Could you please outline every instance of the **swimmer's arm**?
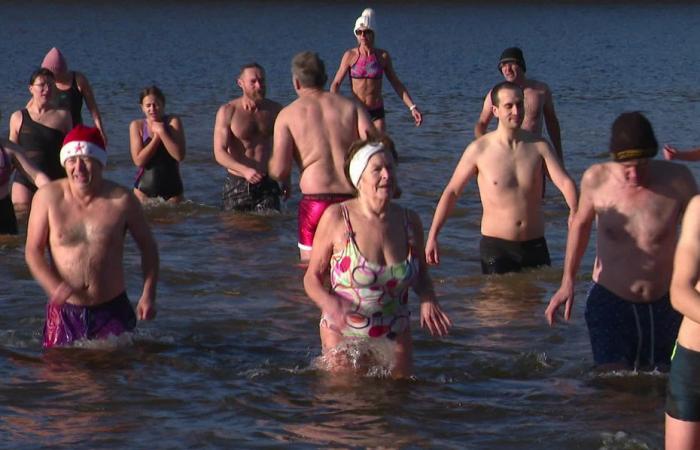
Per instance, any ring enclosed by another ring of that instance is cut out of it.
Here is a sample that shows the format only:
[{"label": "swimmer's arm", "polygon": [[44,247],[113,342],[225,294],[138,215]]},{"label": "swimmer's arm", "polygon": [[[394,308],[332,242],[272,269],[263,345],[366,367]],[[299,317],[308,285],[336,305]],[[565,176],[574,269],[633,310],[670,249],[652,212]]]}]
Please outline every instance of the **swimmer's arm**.
[{"label": "swimmer's arm", "polygon": [[127,192],[126,227],[139,248],[141,255],[141,266],[144,280],[142,293],[139,301],[137,305],[137,315],[140,320],[148,320],[155,317],[156,309],[155,303],[156,299],[156,289],[159,267],[159,258],[157,245],[151,231],[144,214],[140,203],[133,193]]},{"label": "swimmer's arm", "polygon": [[359,102],[355,102],[356,106],[358,118],[358,134],[361,139],[371,139],[379,137],[379,134],[372,121],[365,107]]},{"label": "swimmer's arm", "polygon": [[[50,302],[63,303],[71,295],[72,291],[54,268],[48,261],[46,257],[46,251],[49,240],[49,206],[51,200],[46,189],[39,189],[33,197],[29,218],[25,248],[25,260],[33,276],[45,292]],[[59,293],[61,298],[56,297]]]},{"label": "swimmer's arm", "polygon": [[545,102],[543,108],[543,113],[548,136],[563,166],[564,165],[563,152],[561,138],[560,124],[555,111],[552,94],[548,87],[546,87]]},{"label": "swimmer's arm", "polygon": [[575,278],[589,241],[593,222],[595,218],[595,210],[591,196],[593,176],[590,168],[583,177],[580,197],[578,203],[578,208],[571,221],[567,238],[564,266],[560,288],[552,297],[546,310],[545,315],[550,326],[554,324],[556,313],[561,305],[565,305],[564,319],[569,321],[574,299]]},{"label": "swimmer's arm", "polygon": [[487,132],[489,123],[493,117],[493,106],[491,100],[491,91],[489,91],[486,96],[484,102],[479,118],[474,128],[474,135],[476,139],[482,136]]},{"label": "swimmer's arm", "polygon": [[337,237],[337,230],[343,230],[341,211],[339,205],[331,205],[323,214],[319,222],[314,238],[308,266],[303,281],[306,293],[324,314],[329,314],[334,320],[341,311],[341,305],[338,297],[330,292],[325,285],[329,274],[330,266],[330,260],[333,250],[334,241]]},{"label": "swimmer's arm", "polygon": [[465,150],[450,180],[444,190],[437,205],[433,218],[426,243],[426,259],[429,264],[439,264],[439,248],[437,242],[438,234],[450,215],[457,201],[470,179],[477,174],[476,154],[478,150],[473,142]]},{"label": "swimmer's arm", "polygon": [[540,144],[538,144],[548,172],[553,182],[563,195],[572,215],[576,212],[578,203],[576,185],[564,168],[560,158],[555,154],[550,146],[546,141],[542,140]]},{"label": "swimmer's arm", "polygon": [[33,164],[26,156],[22,148],[12,142],[4,143],[4,148],[5,150],[11,158],[14,166],[27,177],[31,179],[37,188],[42,186],[51,180]]},{"label": "swimmer's arm", "polygon": [[135,120],[131,122],[129,130],[130,138],[130,151],[132,159],[135,165],[142,168],[154,156],[161,141],[158,134],[154,135],[149,143],[144,146],[142,136],[142,122],[139,120]]},{"label": "swimmer's arm", "polygon": [[423,119],[422,114],[413,100],[404,84],[400,80],[393,67],[391,59],[388,52],[384,52],[384,73],[397,94],[401,99],[412,115],[417,126],[421,125]]},{"label": "swimmer's arm", "polygon": [[678,149],[666,143],[663,148],[664,157],[668,160],[674,160],[695,161],[700,160],[700,148],[697,148],[684,151]]},{"label": "swimmer's arm", "polygon": [[294,141],[287,120],[288,110],[283,110],[278,115],[274,125],[273,150],[268,165],[268,176],[279,181],[286,182],[290,179],[292,166],[294,146]]},{"label": "swimmer's arm", "polygon": [[15,144],[19,144],[19,131],[21,127],[22,123],[22,111],[16,111],[11,115],[9,125],[9,141]]},{"label": "swimmer's arm", "polygon": [[256,169],[256,162],[251,160],[245,156],[245,149],[244,144],[231,132],[231,123],[233,118],[234,108],[231,104],[225,104],[220,107],[217,113],[213,139],[214,158],[218,164],[227,169],[228,172],[236,176],[242,177],[251,183],[256,183],[262,180],[262,175]]},{"label": "swimmer's arm", "polygon": [[421,327],[427,328],[432,335],[442,336],[447,334],[449,328],[452,324],[448,317],[442,310],[437,299],[429,272],[425,257],[424,232],[420,217],[414,212],[409,210],[409,224],[412,229],[415,256],[419,259],[419,266],[418,277],[413,287],[414,291],[419,296],[421,307],[421,312],[420,321]]},{"label": "swimmer's arm", "polygon": [[106,133],[101,116],[91,85],[85,76],[79,72],[75,72],[76,80],[78,87],[84,98],[89,111],[90,111],[95,126],[100,132],[104,141],[105,145],[107,145],[108,141]]},{"label": "swimmer's arm", "polygon": [[186,144],[183,124],[178,116],[169,116],[169,129],[164,128],[162,133],[158,133],[161,140],[169,154],[177,161],[180,162],[184,160],[186,151]]},{"label": "swimmer's arm", "polygon": [[690,201],[684,217],[680,236],[675,253],[672,278],[670,290],[670,297],[674,309],[695,322],[700,324],[700,292],[696,289],[700,273],[700,196],[696,196]]},{"label": "swimmer's arm", "polygon": [[350,67],[350,59],[352,54],[352,50],[347,50],[344,54],[342,58],[337,72],[330,86],[330,92],[334,93],[338,93],[341,85]]}]

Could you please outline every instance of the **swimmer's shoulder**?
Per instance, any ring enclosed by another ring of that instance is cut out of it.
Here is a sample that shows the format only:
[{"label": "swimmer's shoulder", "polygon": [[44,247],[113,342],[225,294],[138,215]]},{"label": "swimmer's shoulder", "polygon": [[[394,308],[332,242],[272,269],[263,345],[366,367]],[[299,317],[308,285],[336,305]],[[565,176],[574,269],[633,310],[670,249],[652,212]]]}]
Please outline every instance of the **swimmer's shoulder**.
[{"label": "swimmer's shoulder", "polygon": [[603,162],[594,164],[584,171],[581,180],[581,189],[595,189],[603,185],[609,178],[610,174],[611,162]]}]

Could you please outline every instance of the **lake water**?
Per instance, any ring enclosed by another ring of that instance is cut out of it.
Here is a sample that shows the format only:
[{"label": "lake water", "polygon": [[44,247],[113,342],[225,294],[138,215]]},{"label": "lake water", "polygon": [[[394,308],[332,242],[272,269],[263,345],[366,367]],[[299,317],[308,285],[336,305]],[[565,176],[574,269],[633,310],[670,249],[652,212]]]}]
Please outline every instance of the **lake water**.
[{"label": "lake water", "polygon": [[[309,48],[320,53],[332,78],[344,50],[354,45],[353,23],[365,5],[348,2],[255,2],[177,1],[63,2],[7,1],[0,5],[0,52],[4,57],[0,98],[4,134],[10,113],[26,104],[28,76],[53,45],[63,50],[70,68],[84,72],[93,85],[110,140],[108,177],[128,186],[136,173],[128,153],[128,121],[140,116],[138,92],[154,82],[167,94],[167,111],[182,116],[189,148],[182,170],[188,203],[175,207],[156,205],[146,210],[162,253],[158,320],[140,325],[130,342],[114,341],[95,347],[42,352],[41,341],[45,297],[28,272],[23,257],[24,235],[0,239],[0,448],[117,448],[422,447],[487,449],[649,449],[662,447],[665,377],[658,374],[591,375],[592,359],[583,314],[594,243],[584,258],[572,323],[548,329],[542,312],[558,285],[563,257],[567,210],[553,187],[547,191],[546,210],[553,268],[499,277],[481,277],[478,255],[480,205],[474,184],[469,186],[441,235],[444,262],[431,272],[442,304],[455,324],[449,338],[433,340],[414,323],[415,379],[400,381],[371,377],[338,381],[314,367],[319,352],[318,311],[304,293],[295,249],[297,193],[277,216],[252,216],[219,212],[219,198],[225,172],[211,158],[212,131],[217,107],[239,93],[234,80],[240,66],[255,59],[267,69],[268,97],[287,105],[294,97],[288,64],[295,53]],[[577,181],[585,168],[604,157],[612,121],[621,111],[641,110],[651,119],[659,140],[686,148],[699,144],[700,88],[695,67],[700,48],[700,6],[690,4],[598,5],[538,2],[534,5],[445,2],[384,2],[375,4],[378,22],[377,45],[390,51],[397,72],[426,116],[424,126],[415,129],[408,112],[385,80],[388,127],[402,157],[399,175],[404,192],[401,203],[418,211],[427,230],[439,195],[471,135],[485,92],[501,78],[495,67],[502,48],[519,44],[524,50],[530,77],[546,81],[554,91],[568,169]],[[132,242],[125,255],[130,298],[137,301],[140,291],[139,258]]]}]

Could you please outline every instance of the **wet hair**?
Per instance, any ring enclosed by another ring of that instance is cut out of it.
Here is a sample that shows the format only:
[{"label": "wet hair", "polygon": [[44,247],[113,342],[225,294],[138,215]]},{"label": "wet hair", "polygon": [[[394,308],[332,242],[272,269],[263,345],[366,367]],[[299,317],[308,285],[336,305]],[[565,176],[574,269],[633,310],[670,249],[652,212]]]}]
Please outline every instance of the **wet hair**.
[{"label": "wet hair", "polygon": [[29,80],[29,85],[33,85],[36,79],[40,77],[49,78],[47,79],[55,80],[55,76],[54,76],[53,72],[48,69],[44,68],[39,68],[32,72],[32,73]]},{"label": "wet hair", "polygon": [[366,145],[372,143],[376,144],[381,143],[384,147],[384,151],[390,153],[396,164],[399,162],[398,154],[395,148],[395,145],[392,139],[387,136],[385,134],[367,139],[358,140],[352,143],[346,156],[344,162],[344,173],[346,178],[357,194],[357,190],[353,184],[350,175],[350,163],[357,152]]},{"label": "wet hair", "polygon": [[492,88],[490,96],[491,102],[493,106],[499,106],[499,100],[498,95],[501,90],[505,89],[509,89],[518,92],[523,96],[523,89],[518,85],[512,82],[508,81],[504,81],[497,84]]},{"label": "wet hair", "polygon": [[143,102],[143,99],[147,96],[152,95],[158,100],[165,106],[165,97],[162,91],[156,86],[152,85],[142,90],[139,96],[139,102],[140,106]]},{"label": "wet hair", "polygon": [[238,77],[239,78],[241,77],[246,69],[251,69],[251,68],[255,69],[259,69],[263,74],[264,75],[265,74],[265,70],[261,65],[256,62],[252,62],[241,66],[240,71]]},{"label": "wet hair", "polygon": [[293,76],[298,80],[302,87],[323,88],[327,80],[327,76],[324,62],[317,54],[309,51],[296,54],[292,60],[291,68]]}]

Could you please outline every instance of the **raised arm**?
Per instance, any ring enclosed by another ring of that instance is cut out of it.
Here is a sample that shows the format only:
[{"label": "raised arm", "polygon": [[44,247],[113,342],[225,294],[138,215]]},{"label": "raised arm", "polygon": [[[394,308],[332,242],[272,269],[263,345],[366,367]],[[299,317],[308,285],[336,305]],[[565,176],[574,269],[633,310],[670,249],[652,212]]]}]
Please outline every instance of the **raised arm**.
[{"label": "raised arm", "polygon": [[84,98],[89,111],[90,111],[95,127],[100,131],[106,146],[108,141],[106,133],[99,109],[97,105],[91,85],[85,76],[79,72],[75,72],[76,80],[78,87]]},{"label": "raised arm", "polygon": [[422,328],[427,328],[431,335],[435,335],[442,336],[447,334],[449,329],[452,324],[449,318],[442,310],[435,294],[427,263],[425,259],[424,238],[424,230],[419,216],[414,211],[409,211],[408,214],[410,228],[411,226],[414,242],[414,251],[417,258],[419,258],[419,267],[418,276],[414,284],[413,288],[420,300],[420,323]]},{"label": "raised arm", "polygon": [[330,86],[330,92],[335,93],[339,93],[340,87],[350,68],[350,63],[352,56],[352,50],[349,50],[344,53],[342,58],[337,72]]},{"label": "raised arm", "polygon": [[565,305],[564,319],[569,321],[574,299],[575,278],[589,241],[593,222],[595,218],[595,211],[591,196],[592,191],[594,187],[597,167],[585,171],[581,184],[581,192],[578,204],[578,208],[570,223],[567,239],[566,251],[562,278],[560,287],[550,300],[545,312],[545,316],[551,327],[555,323],[556,314],[560,306]]},{"label": "raised arm", "polygon": [[700,274],[700,196],[695,196],[688,205],[683,220],[680,236],[675,253],[672,278],[670,290],[670,296],[673,307],[679,312],[700,325],[700,293],[698,289],[698,282]]},{"label": "raised arm", "polygon": [[50,182],[50,178],[38,169],[26,156],[22,148],[19,146],[11,142],[3,142],[3,147],[10,157],[15,168],[22,172],[27,178],[31,179],[37,188],[38,188]]},{"label": "raised arm", "polygon": [[546,90],[545,102],[543,108],[544,120],[548,135],[557,155],[564,166],[563,152],[561,140],[560,124],[555,111],[551,90],[547,87]]},{"label": "raised arm", "polygon": [[158,134],[154,134],[148,144],[144,145],[142,135],[142,129],[143,121],[139,120],[135,120],[131,122],[129,129],[130,139],[130,151],[132,159],[135,165],[142,168],[155,154],[161,142],[161,138]]},{"label": "raised arm", "polygon": [[483,105],[479,118],[474,128],[474,135],[476,139],[482,136],[487,132],[489,123],[493,117],[493,106],[491,100],[491,92],[489,91],[486,96]]},{"label": "raised arm", "polygon": [[695,161],[700,160],[700,148],[697,148],[683,151],[678,149],[674,147],[669,144],[664,144],[663,150],[664,158],[668,160],[672,160]]},{"label": "raised arm", "polygon": [[441,196],[435,211],[426,243],[425,256],[428,264],[439,264],[439,256],[438,235],[448,217],[451,213],[460,195],[471,178],[477,174],[476,155],[477,149],[473,142],[465,150],[450,180],[444,190]]},{"label": "raised arm", "polygon": [[184,130],[183,126],[179,117],[175,116],[168,116],[167,128],[163,122],[156,122],[152,124],[154,134],[157,134],[168,152],[176,161],[180,162],[184,160],[186,151],[186,146]]},{"label": "raised arm", "polygon": [[414,119],[416,126],[420,126],[423,120],[422,114],[415,103],[412,99],[407,89],[398,77],[395,71],[390,57],[388,52],[383,52],[384,56],[384,71],[388,79],[395,91],[409,110]]},{"label": "raised arm", "polygon": [[133,193],[129,192],[127,194],[126,227],[139,248],[141,255],[141,265],[144,282],[141,296],[137,305],[137,317],[141,320],[149,320],[155,318],[156,312],[156,287],[158,278],[159,266],[159,258],[157,245],[149,227],[140,203]]}]

